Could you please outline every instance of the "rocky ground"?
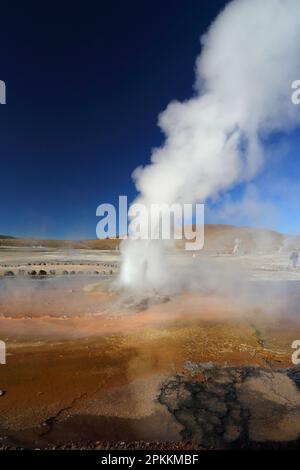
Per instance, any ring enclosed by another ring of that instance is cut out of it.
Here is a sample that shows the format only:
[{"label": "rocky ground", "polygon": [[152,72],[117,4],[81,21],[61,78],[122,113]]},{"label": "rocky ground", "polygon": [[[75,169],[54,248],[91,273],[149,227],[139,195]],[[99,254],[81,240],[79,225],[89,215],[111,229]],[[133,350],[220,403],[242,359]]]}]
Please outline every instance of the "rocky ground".
[{"label": "rocky ground", "polygon": [[191,440],[206,448],[285,448],[299,448],[300,444],[299,433],[300,411],[300,369],[280,369],[266,370],[259,367],[211,367],[200,366],[196,369],[205,376],[204,381],[194,380],[179,375],[172,378],[162,387],[159,399],[175,417],[178,422],[184,427],[181,433],[184,440]]},{"label": "rocky ground", "polygon": [[[194,442],[183,442],[171,441],[167,442],[155,441],[148,442],[144,441],[108,441],[104,440],[102,441],[92,441],[88,442],[82,441],[76,441],[59,445],[51,445],[42,449],[45,450],[182,450],[186,451],[191,450],[205,450]],[[26,448],[8,443],[0,445],[0,450],[25,450]],[[35,448],[35,450],[42,450],[39,448]]]}]

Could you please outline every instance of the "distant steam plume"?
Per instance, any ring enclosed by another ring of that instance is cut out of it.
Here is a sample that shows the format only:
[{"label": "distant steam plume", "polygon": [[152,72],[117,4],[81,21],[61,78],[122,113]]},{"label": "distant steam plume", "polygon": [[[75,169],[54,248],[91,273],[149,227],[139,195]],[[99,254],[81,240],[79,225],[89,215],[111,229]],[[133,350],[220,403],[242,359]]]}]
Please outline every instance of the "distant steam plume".
[{"label": "distant steam plume", "polygon": [[[275,130],[289,131],[300,123],[300,110],[291,103],[291,84],[300,74],[300,0],[234,0],[222,11],[201,40],[202,51],[196,62],[195,95],[185,102],[172,101],[159,117],[159,125],[165,135],[165,141],[162,147],[154,150],[151,156],[151,164],[143,168],[137,168],[133,175],[136,186],[140,194],[136,200],[148,206],[152,203],[188,203],[198,201],[203,202],[240,182],[252,180],[262,166],[264,159],[263,139]],[[122,243],[123,263],[121,273],[121,282],[134,288],[143,285],[157,289],[168,282],[169,274],[163,262],[163,244],[155,241],[128,241]]]}]

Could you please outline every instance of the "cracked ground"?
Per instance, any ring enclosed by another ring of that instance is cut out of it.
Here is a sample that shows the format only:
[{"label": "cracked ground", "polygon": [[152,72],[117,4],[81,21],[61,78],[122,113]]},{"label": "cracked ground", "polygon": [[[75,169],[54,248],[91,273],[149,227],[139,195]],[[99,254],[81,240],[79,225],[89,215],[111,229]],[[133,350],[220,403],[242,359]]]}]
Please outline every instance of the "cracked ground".
[{"label": "cracked ground", "polygon": [[7,328],[7,364],[1,368],[1,389],[6,392],[0,399],[0,434],[2,446],[50,448],[71,443],[75,446],[84,447],[101,441],[152,441],[193,442],[202,448],[298,446],[300,427],[299,369],[291,364],[291,343],[298,325],[294,320],[269,319],[256,310],[241,313],[238,307],[215,298],[195,296],[191,304],[191,296],[182,295],[167,302],[155,302],[146,309],[139,310],[139,304],[123,315],[119,313],[98,316],[72,317],[25,318],[4,319],[2,325],[7,327],[10,321],[11,332],[18,332],[18,338],[12,339]]}]

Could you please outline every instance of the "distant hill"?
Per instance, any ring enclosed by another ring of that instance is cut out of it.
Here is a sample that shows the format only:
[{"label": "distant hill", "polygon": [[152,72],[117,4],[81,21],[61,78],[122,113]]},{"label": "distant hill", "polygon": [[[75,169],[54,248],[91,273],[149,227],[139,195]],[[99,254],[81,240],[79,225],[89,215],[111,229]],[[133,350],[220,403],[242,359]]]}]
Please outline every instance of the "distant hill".
[{"label": "distant hill", "polygon": [[19,247],[44,248],[48,248],[57,249],[61,248],[66,249],[90,249],[109,250],[113,250],[119,245],[120,241],[119,238],[98,240],[99,239],[91,240],[53,240],[28,238],[0,237],[0,246]]},{"label": "distant hill", "polygon": [[[300,247],[300,236],[291,236],[277,232],[273,230],[248,227],[239,227],[231,225],[215,224],[206,224],[204,231],[204,251],[220,253],[232,253],[237,240],[239,244],[239,252],[245,254],[250,253],[284,251],[288,251]],[[183,241],[180,240],[177,244],[179,247],[183,247]],[[192,230],[195,230],[194,225]]]},{"label": "distant hill", "polygon": [[14,239],[16,238],[11,236],[5,235],[1,235],[0,233],[0,239]]},{"label": "distant hill", "polygon": [[[290,236],[271,230],[248,227],[237,227],[232,225],[212,224],[207,224],[205,227],[204,252],[223,253],[232,253],[237,240],[239,241],[239,252],[244,254],[258,252],[289,251],[296,248],[300,248],[300,236]],[[119,238],[87,240],[49,240],[25,238],[17,238],[4,236],[0,236],[0,246],[45,248],[60,249],[78,249],[113,250],[120,246],[121,241]],[[184,240],[177,240],[176,244],[178,248],[183,249],[184,245]]]}]

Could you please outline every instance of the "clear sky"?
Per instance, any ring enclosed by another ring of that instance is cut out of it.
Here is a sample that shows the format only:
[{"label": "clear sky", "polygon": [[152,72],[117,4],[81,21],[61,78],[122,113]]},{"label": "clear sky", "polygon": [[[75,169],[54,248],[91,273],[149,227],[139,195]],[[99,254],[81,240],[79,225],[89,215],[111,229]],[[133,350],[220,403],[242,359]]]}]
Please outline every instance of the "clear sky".
[{"label": "clear sky", "polygon": [[[157,116],[173,98],[181,100],[192,96],[195,60],[200,51],[200,37],[226,2],[222,0],[173,0],[129,1],[116,0],[111,2],[10,2],[1,5],[0,54],[0,79],[7,83],[7,104],[0,107],[0,232],[8,235],[59,238],[95,238],[96,208],[102,202],[117,203],[118,195],[127,194],[130,201],[136,196],[131,174],[135,167],[148,162],[151,148],[161,144],[162,136],[157,126]],[[218,214],[218,201],[211,202],[208,221],[265,225],[288,232],[300,231],[298,207],[300,166],[298,157],[299,135],[295,132],[287,140],[275,135],[267,144],[270,154],[267,167],[252,185],[241,185],[225,197],[230,199],[231,214]],[[250,216],[246,218],[244,208],[238,202],[232,212],[232,202],[242,200],[246,192]]]}]

